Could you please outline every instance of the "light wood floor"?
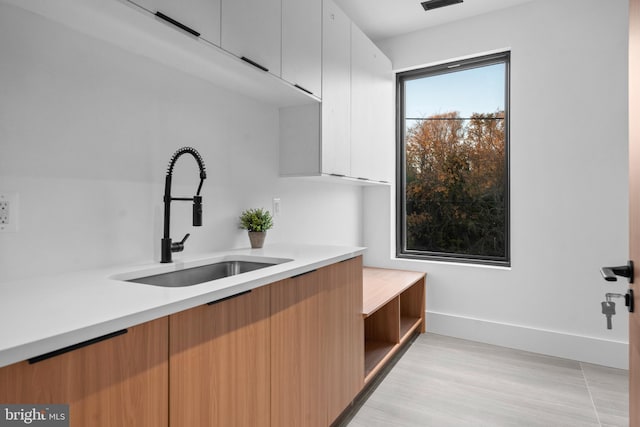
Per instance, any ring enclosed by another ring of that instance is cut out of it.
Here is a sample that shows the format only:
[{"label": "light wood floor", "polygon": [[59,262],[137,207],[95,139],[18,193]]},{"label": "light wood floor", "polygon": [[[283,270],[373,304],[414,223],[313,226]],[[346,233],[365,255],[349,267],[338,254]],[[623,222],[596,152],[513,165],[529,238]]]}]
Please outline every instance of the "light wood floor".
[{"label": "light wood floor", "polygon": [[610,368],[431,334],[419,336],[388,374],[371,393],[352,419],[344,421],[343,425],[353,427],[496,426],[628,426],[628,371]]}]

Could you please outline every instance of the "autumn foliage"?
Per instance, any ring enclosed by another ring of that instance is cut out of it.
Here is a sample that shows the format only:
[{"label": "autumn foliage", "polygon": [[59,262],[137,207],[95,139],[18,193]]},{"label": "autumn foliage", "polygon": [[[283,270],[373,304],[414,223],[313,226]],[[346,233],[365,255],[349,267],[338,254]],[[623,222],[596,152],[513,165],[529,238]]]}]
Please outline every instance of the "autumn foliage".
[{"label": "autumn foliage", "polygon": [[442,253],[448,253],[487,257],[506,257],[506,240],[505,131],[504,111],[484,114],[474,113],[467,119],[460,118],[459,112],[449,112],[432,116],[418,122],[406,131],[406,249]]}]

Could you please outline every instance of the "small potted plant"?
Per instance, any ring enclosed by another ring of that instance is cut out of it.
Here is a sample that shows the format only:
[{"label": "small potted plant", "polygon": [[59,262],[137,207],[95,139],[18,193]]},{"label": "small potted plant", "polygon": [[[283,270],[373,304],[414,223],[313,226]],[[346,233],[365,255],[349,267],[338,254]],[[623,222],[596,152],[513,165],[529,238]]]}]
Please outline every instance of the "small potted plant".
[{"label": "small potted plant", "polygon": [[266,235],[267,230],[273,227],[273,219],[270,212],[261,208],[254,209],[248,209],[243,211],[240,216],[240,224],[242,229],[247,229],[252,248],[262,248]]}]

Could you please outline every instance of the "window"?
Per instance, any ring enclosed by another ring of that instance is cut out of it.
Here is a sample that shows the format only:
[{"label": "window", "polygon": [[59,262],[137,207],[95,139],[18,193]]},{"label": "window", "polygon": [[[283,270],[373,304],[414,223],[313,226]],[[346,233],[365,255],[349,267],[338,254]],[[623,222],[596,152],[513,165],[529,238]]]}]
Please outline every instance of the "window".
[{"label": "window", "polygon": [[401,73],[397,75],[398,121],[397,257],[431,259],[498,265],[510,265],[509,238],[509,64],[510,54],[506,52]]}]

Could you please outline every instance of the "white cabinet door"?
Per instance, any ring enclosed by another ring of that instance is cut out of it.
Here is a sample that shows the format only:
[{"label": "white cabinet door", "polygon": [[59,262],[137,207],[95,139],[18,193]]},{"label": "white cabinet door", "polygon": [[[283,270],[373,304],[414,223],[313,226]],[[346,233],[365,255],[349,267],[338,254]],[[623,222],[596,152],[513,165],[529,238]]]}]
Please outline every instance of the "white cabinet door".
[{"label": "white cabinet door", "polygon": [[351,109],[350,105],[351,47],[351,20],[345,13],[330,0],[324,0],[323,7],[323,40],[322,53],[323,57],[322,78],[322,173],[351,176],[350,124]]},{"label": "white cabinet door", "polygon": [[281,76],[281,0],[222,0],[222,12],[221,47],[239,57],[249,60],[279,77]]},{"label": "white cabinet door", "polygon": [[[332,0],[323,0],[322,23],[322,101],[319,115],[315,106],[280,108],[280,173],[285,176],[300,175],[338,175],[375,181],[392,181],[395,162],[394,112],[394,88],[391,62],[366,36]],[[316,124],[320,120],[320,136]]]},{"label": "white cabinet door", "polygon": [[321,98],[321,76],[322,60],[321,56],[322,42],[322,0],[282,0],[282,78],[287,81],[316,96]]},{"label": "white cabinet door", "polygon": [[133,0],[132,2],[148,10],[153,13],[159,12],[200,33],[200,37],[218,46],[220,45],[221,18],[220,14],[221,10],[221,5],[220,0],[183,0],[179,1],[171,0]]},{"label": "white cabinet door", "polygon": [[394,161],[393,105],[393,79],[391,62],[359,28],[352,24],[351,89],[351,175],[355,177],[383,181],[391,181]]},{"label": "white cabinet door", "polygon": [[279,172],[281,176],[317,176],[322,174],[321,161],[322,150],[320,122],[321,124],[321,108],[318,102],[306,105],[280,108],[279,113],[280,134],[279,155]]}]

